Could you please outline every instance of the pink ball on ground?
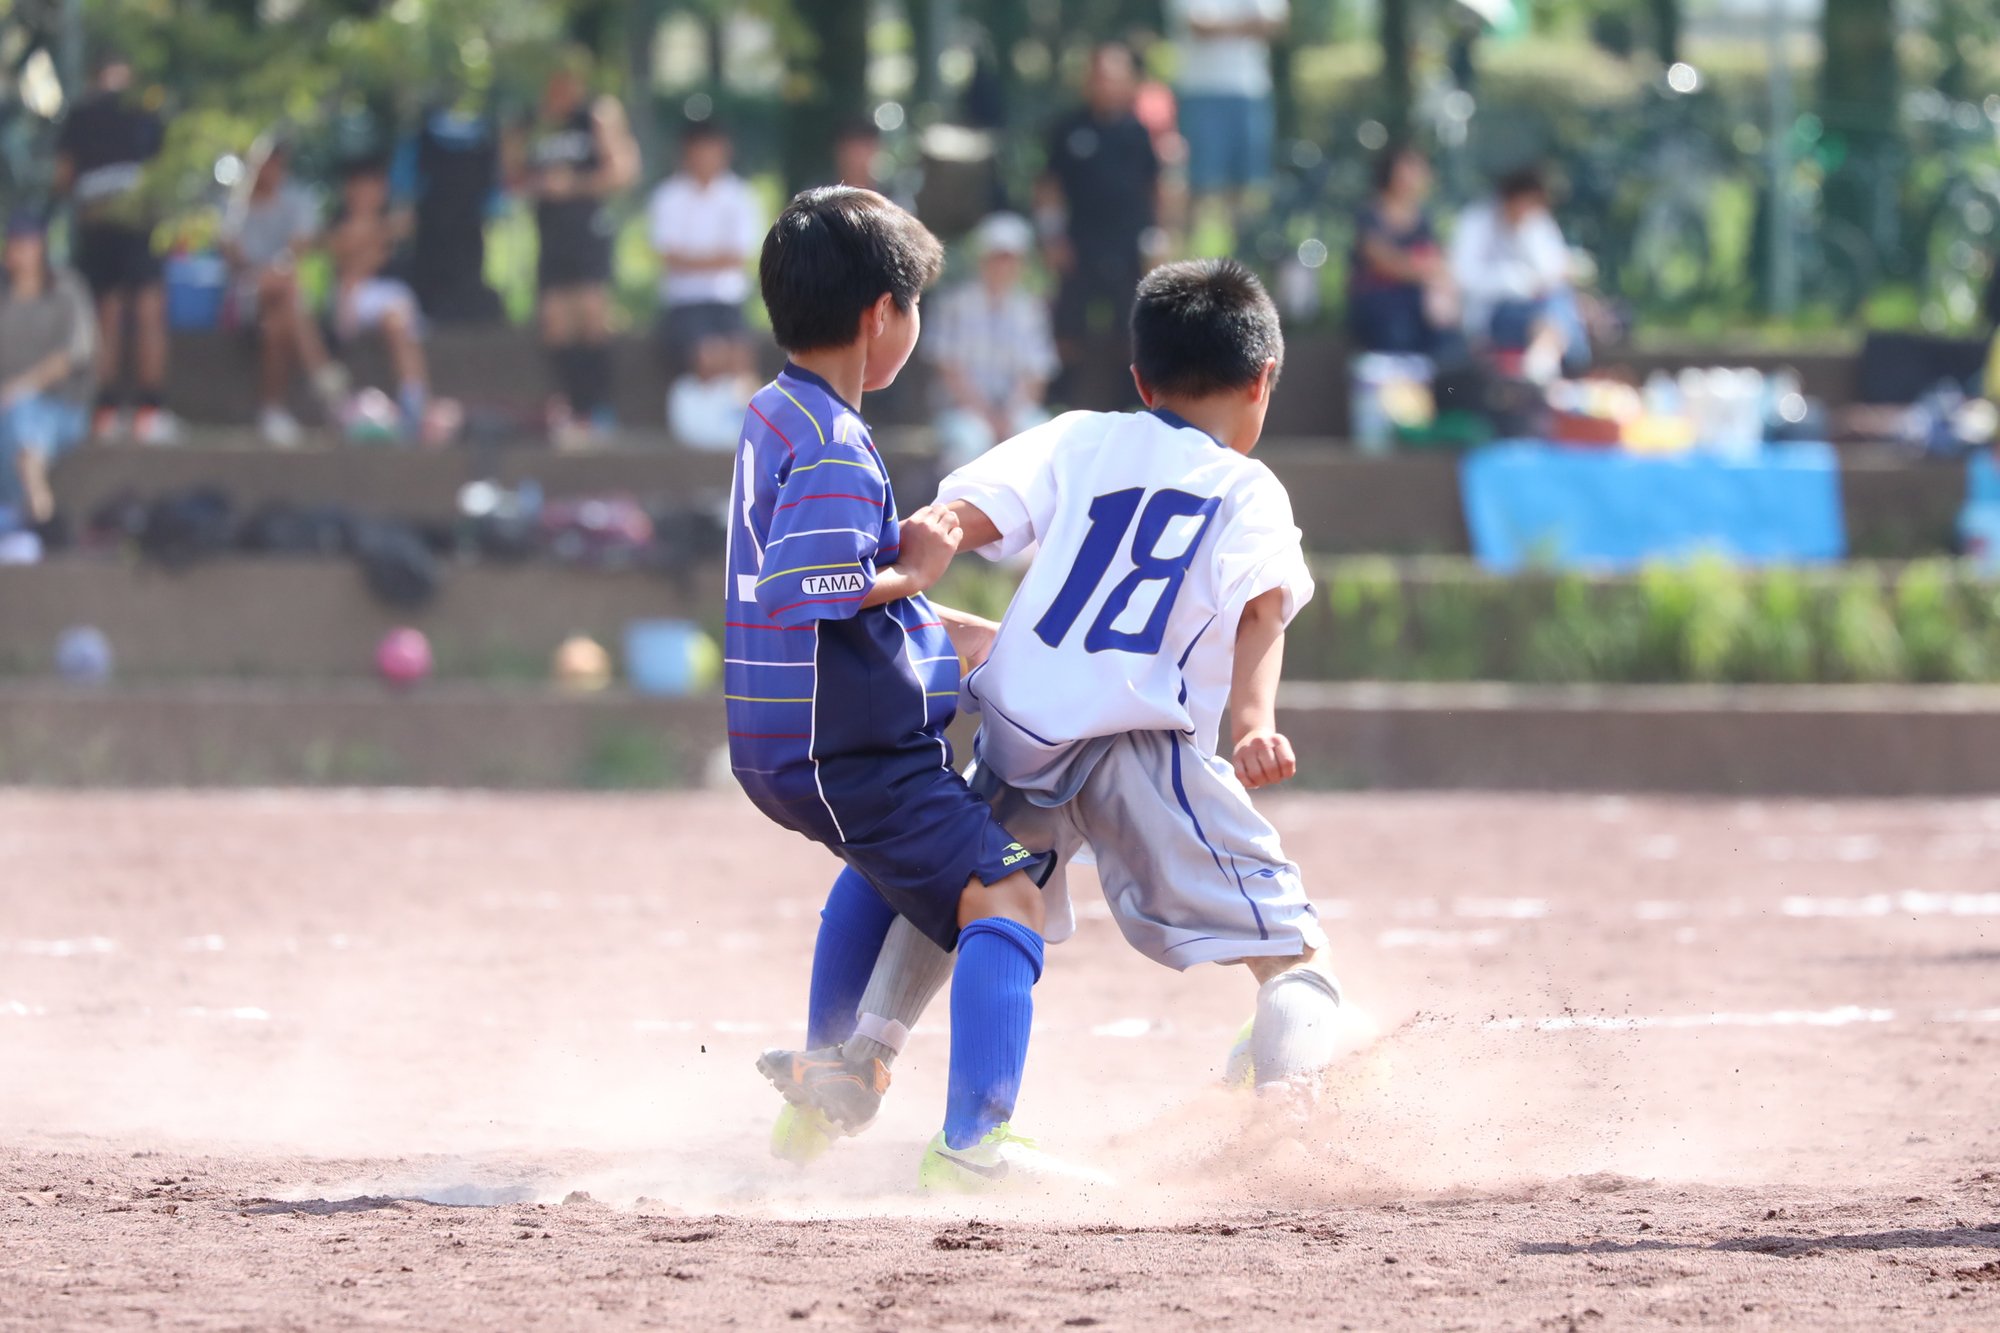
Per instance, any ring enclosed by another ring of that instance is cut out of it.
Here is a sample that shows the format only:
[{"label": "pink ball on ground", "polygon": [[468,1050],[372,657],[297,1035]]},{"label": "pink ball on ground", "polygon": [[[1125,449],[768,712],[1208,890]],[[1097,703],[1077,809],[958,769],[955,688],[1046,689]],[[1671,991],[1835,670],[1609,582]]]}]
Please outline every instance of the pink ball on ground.
[{"label": "pink ball on ground", "polygon": [[402,627],[387,632],[378,644],[375,657],[378,672],[385,682],[397,687],[411,686],[427,677],[432,669],[432,652],[426,636],[416,628]]}]

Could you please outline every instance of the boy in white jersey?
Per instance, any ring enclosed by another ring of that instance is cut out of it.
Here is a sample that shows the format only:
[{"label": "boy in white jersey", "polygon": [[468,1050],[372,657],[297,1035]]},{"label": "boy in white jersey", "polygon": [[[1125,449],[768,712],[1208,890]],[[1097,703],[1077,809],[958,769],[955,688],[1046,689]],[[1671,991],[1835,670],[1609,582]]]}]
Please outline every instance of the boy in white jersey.
[{"label": "boy in white jersey", "polygon": [[[1296,1113],[1309,1109],[1316,1078],[1332,1056],[1340,993],[1322,958],[1326,942],[1296,871],[1245,791],[1293,776],[1296,759],[1274,722],[1285,626],[1313,591],[1287,495],[1273,473],[1247,456],[1258,441],[1284,352],[1276,311],[1255,276],[1234,260],[1203,260],[1161,267],[1141,281],[1132,319],[1136,379],[1146,413],[1070,413],[1016,437],[947,477],[937,499],[959,515],[965,548],[997,560],[1037,545],[1036,558],[1000,625],[954,630],[959,652],[975,665],[961,691],[983,718],[973,784],[1024,846],[1057,854],[1059,868],[1044,890],[1051,943],[1075,929],[1062,869],[1085,843],[1094,851],[1106,898],[1129,943],[1177,970],[1202,961],[1247,963],[1260,984],[1250,1044],[1257,1089]],[[899,926],[884,949],[861,1007],[869,1032],[904,1035],[928,995],[895,981],[924,947]],[[924,1164],[925,1184],[985,1189],[993,1166],[929,1153]],[[1217,756],[1217,736],[1225,711],[1231,724],[1231,760]]]}]

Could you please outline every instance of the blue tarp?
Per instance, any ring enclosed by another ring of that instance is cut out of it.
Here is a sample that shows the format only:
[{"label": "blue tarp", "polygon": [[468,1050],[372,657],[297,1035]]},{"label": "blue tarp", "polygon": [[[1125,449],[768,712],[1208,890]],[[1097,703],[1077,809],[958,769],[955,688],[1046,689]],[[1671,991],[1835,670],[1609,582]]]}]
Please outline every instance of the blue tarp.
[{"label": "blue tarp", "polygon": [[1846,550],[1837,454],[1818,442],[1769,445],[1755,462],[1729,462],[1710,455],[1646,456],[1518,441],[1497,443],[1468,454],[1461,467],[1461,496],[1475,557],[1490,570],[1513,573],[1531,565],[1610,570],[1628,570],[1650,560],[1676,560],[1710,551],[1748,564],[1838,561]]}]

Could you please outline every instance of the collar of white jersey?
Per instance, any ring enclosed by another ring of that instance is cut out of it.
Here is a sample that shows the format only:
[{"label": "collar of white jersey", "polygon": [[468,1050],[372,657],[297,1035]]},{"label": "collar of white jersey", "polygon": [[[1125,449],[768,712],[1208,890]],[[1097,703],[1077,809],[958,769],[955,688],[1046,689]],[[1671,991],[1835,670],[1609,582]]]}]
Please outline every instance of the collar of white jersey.
[{"label": "collar of white jersey", "polygon": [[1147,409],[1150,414],[1156,417],[1169,426],[1178,429],[1195,430],[1211,440],[1219,448],[1228,448],[1221,441],[1171,410],[1163,407]]}]

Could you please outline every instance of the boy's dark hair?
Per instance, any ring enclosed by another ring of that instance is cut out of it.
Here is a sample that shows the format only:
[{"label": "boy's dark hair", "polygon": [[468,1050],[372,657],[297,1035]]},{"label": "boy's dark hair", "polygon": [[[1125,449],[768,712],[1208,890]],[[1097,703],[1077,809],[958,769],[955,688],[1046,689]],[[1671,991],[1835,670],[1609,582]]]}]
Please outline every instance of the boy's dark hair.
[{"label": "boy's dark hair", "polygon": [[1515,168],[1500,176],[1496,184],[1496,191],[1501,201],[1509,201],[1525,195],[1536,195],[1546,198],[1549,192],[1547,183],[1542,169],[1538,164],[1530,163]]},{"label": "boy's dark hair", "polygon": [[917,219],[874,191],[845,186],[811,188],[794,197],[767,234],[760,257],[760,285],[777,343],[787,351],[798,352],[849,345],[856,339],[859,318],[886,292],[904,312],[943,271],[943,251],[939,242]]},{"label": "boy's dark hair", "polygon": [[728,140],[731,136],[728,127],[721,121],[712,117],[703,120],[691,121],[681,128],[680,141],[683,147],[698,141],[709,140]]},{"label": "boy's dark hair", "polygon": [[1156,267],[1140,281],[1131,318],[1134,365],[1141,382],[1153,393],[1196,397],[1245,387],[1256,380],[1268,360],[1283,365],[1284,343],[1277,310],[1254,272],[1232,258],[1188,260]]}]

